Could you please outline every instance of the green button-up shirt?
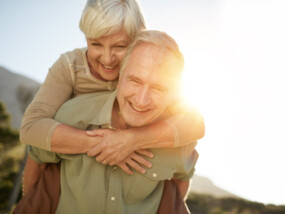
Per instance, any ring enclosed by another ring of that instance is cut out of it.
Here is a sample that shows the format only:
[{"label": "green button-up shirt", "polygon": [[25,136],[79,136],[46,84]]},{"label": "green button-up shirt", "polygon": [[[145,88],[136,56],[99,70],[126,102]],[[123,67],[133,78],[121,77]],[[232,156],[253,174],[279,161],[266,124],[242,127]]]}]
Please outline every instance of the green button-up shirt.
[{"label": "green button-up shirt", "polygon": [[[30,155],[32,159],[40,163],[52,162],[53,163],[61,161],[61,194],[59,204],[56,213],[79,214],[77,213],[92,214],[124,214],[146,214],[156,213],[161,199],[164,184],[164,180],[174,177],[183,180],[187,180],[192,176],[198,155],[195,149],[196,143],[192,143],[187,146],[173,149],[152,149],[155,158],[150,159],[153,166],[143,175],[136,172],[132,175],[128,175],[116,166],[112,166],[104,165],[96,161],[94,157],[89,157],[85,154],[68,155],[64,154],[57,154],[34,147],[30,147]],[[81,129],[91,129],[110,126],[113,104],[116,97],[116,91],[112,92],[103,92],[79,96],[67,102],[60,108],[55,117],[55,120]]]}]

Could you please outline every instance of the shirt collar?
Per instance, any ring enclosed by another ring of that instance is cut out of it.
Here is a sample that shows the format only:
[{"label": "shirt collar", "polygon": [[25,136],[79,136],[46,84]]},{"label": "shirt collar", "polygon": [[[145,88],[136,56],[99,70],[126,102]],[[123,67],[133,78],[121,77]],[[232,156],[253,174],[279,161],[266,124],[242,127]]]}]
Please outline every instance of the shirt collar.
[{"label": "shirt collar", "polygon": [[112,111],[114,102],[116,99],[117,90],[114,90],[107,99],[105,103],[102,107],[90,122],[91,125],[109,125],[110,127],[112,120]]}]

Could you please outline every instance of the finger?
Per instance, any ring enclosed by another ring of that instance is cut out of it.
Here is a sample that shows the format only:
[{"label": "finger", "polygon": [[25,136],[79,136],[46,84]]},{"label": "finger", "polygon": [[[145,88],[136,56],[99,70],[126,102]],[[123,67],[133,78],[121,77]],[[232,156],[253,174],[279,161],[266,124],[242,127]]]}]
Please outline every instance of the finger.
[{"label": "finger", "polygon": [[106,158],[106,155],[103,154],[101,152],[100,156],[102,154],[102,158],[104,160],[104,164],[107,164],[111,166],[115,165],[116,165],[120,162],[116,162],[116,164],[113,164],[111,165],[111,162],[113,162],[113,158]]},{"label": "finger", "polygon": [[108,162],[110,166],[116,165],[123,161],[124,159],[121,157],[115,156],[117,157],[112,158],[108,158]]},{"label": "finger", "polygon": [[114,159],[110,159],[108,160],[109,162],[110,167],[111,166],[119,164],[121,161],[122,163],[122,158],[118,159],[112,158]]},{"label": "finger", "polygon": [[87,153],[88,156],[91,157],[98,155],[101,151],[99,147],[98,146],[94,146],[94,147],[90,149]]},{"label": "finger", "polygon": [[151,162],[150,162],[140,155],[139,155],[135,153],[130,157],[138,163],[148,168],[151,168],[152,166]]},{"label": "finger", "polygon": [[137,171],[142,174],[145,174],[146,170],[136,162],[133,160],[129,158],[130,159],[127,159],[126,163],[130,166]]},{"label": "finger", "polygon": [[112,161],[108,164],[111,166],[117,165],[120,164],[116,162],[118,161]]},{"label": "finger", "polygon": [[96,158],[97,161],[102,163],[105,164],[110,164],[110,161],[111,163],[114,159],[109,157],[108,153],[105,152],[100,149],[99,151],[98,149],[99,153]]},{"label": "finger", "polygon": [[150,158],[153,158],[154,156],[152,152],[151,151],[144,149],[140,149],[142,150],[136,150],[136,153],[146,156]]},{"label": "finger", "polygon": [[96,161],[99,162],[100,162],[104,164],[108,164],[108,160],[107,162],[106,157],[104,154],[100,153],[100,154],[96,156]]},{"label": "finger", "polygon": [[93,130],[87,130],[86,133],[88,136],[103,136],[105,132],[105,129],[95,129]]},{"label": "finger", "polygon": [[128,167],[126,163],[120,163],[116,165],[119,167],[125,172],[130,175],[133,175],[133,171],[131,171],[129,167]]}]

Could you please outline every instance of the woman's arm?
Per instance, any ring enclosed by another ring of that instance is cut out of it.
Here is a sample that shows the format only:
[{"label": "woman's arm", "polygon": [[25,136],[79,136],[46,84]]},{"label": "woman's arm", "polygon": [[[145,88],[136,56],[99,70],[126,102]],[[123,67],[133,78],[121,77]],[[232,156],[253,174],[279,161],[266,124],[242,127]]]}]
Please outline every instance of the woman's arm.
[{"label": "woman's arm", "polygon": [[202,138],[205,130],[203,117],[195,110],[190,110],[186,113],[177,114],[168,118],[167,120],[162,120],[146,126],[116,131],[104,129],[99,130],[87,131],[87,134],[91,136],[102,136],[102,142],[93,147],[87,154],[93,156],[97,155],[96,160],[100,162],[104,161],[104,163],[112,165],[118,164],[133,152],[139,149],[154,148],[170,148],[183,146],[196,141],[198,139]]},{"label": "woman's arm", "polygon": [[51,151],[51,138],[54,131],[60,123],[56,122],[53,118],[55,114],[58,109],[66,100],[70,99],[73,89],[73,85],[68,63],[63,55],[61,56],[57,62],[51,67],[47,76],[33,100],[26,110],[23,118],[20,130],[20,138],[21,142],[27,144],[35,146],[46,150]]},{"label": "woman's arm", "polygon": [[52,151],[56,153],[69,154],[74,154],[87,153],[90,149],[103,141],[101,136],[96,136],[92,137],[87,135],[85,130],[78,129],[64,124],[61,124],[54,130],[51,143]]}]

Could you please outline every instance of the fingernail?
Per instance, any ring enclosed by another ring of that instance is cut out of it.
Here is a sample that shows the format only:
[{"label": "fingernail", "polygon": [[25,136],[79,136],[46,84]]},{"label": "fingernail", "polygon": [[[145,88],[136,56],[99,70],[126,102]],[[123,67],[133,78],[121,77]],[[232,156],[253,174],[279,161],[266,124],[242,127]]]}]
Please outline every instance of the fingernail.
[{"label": "fingernail", "polygon": [[145,174],[146,172],[146,170],[142,170],[142,174]]},{"label": "fingernail", "polygon": [[150,164],[149,163],[148,168],[151,168],[152,166],[152,164]]}]

